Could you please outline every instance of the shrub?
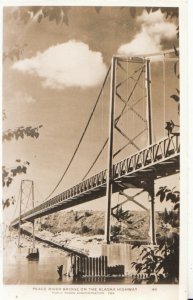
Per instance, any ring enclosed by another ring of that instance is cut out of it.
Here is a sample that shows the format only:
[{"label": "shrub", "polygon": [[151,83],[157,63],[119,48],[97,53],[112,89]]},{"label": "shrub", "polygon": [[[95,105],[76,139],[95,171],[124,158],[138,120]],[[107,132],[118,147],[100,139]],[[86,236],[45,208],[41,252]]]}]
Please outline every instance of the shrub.
[{"label": "shrub", "polygon": [[85,211],[85,217],[88,217],[92,215],[92,213],[88,211]]},{"label": "shrub", "polygon": [[[141,260],[136,262],[132,262],[132,266],[135,268],[136,272],[140,275],[145,273],[148,276],[145,280],[148,283],[179,283],[179,235],[177,229],[179,225],[179,213],[180,195],[178,191],[171,190],[164,186],[165,187],[160,187],[158,192],[157,192],[156,196],[160,196],[160,202],[163,202],[164,200],[169,201],[173,204],[173,210],[169,213],[165,210],[163,215],[164,227],[163,226],[164,232],[162,235],[157,235],[157,246],[153,245],[147,246],[142,246],[135,244],[133,248],[137,247],[141,248],[140,256]],[[134,280],[135,283],[140,283],[144,280],[135,279]]]},{"label": "shrub", "polygon": [[96,234],[100,235],[104,235],[104,229],[103,228],[99,228],[96,230]]},{"label": "shrub", "polygon": [[81,229],[82,233],[85,234],[83,233],[87,233],[91,230],[90,229],[87,225],[83,225]]}]

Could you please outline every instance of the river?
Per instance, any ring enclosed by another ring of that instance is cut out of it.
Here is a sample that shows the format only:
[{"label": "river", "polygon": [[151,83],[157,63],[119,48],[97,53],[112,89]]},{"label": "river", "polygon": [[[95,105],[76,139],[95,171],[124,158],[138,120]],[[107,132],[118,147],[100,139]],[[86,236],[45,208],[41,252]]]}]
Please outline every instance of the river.
[{"label": "river", "polygon": [[69,277],[64,276],[61,280],[58,277],[57,266],[62,265],[64,266],[64,270],[68,262],[69,258],[69,254],[59,249],[53,248],[45,244],[40,242],[36,242],[36,246],[39,250],[40,256],[39,261],[29,261],[25,258],[28,253],[28,249],[31,245],[30,238],[22,236],[21,241],[23,247],[19,248],[17,246],[17,237],[15,236],[13,237],[8,237],[4,239],[3,264],[3,280],[4,284],[9,284],[36,285],[49,285],[72,284],[132,284],[132,279],[128,277],[126,278],[87,278],[75,280]]}]

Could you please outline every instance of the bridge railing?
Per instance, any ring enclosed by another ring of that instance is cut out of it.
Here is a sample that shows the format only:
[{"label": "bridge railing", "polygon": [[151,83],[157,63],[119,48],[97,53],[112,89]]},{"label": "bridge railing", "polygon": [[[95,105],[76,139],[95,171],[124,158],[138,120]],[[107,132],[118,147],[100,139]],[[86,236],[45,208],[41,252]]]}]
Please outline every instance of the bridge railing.
[{"label": "bridge railing", "polygon": [[[179,134],[177,134],[167,137],[152,145],[139,151],[139,152],[124,159],[113,166],[113,173],[114,179],[118,179],[119,177],[134,173],[136,171],[155,164],[158,162],[164,161],[166,158],[174,156],[179,153]],[[41,212],[50,208],[53,208],[54,205],[60,206],[69,199],[78,197],[82,194],[90,194],[94,190],[102,186],[106,187],[107,174],[107,170],[104,170],[85,180],[71,188],[48,200],[25,213],[21,215],[21,219],[26,219],[28,216],[33,217],[37,212]],[[19,217],[12,222],[12,224],[17,224],[19,221]]]},{"label": "bridge railing", "polygon": [[[21,215],[21,218],[24,219],[28,216],[34,214],[38,211],[41,211],[50,207],[52,207],[57,204],[58,205],[62,204],[62,202],[68,199],[73,198],[80,195],[80,194],[88,192],[89,193],[95,188],[97,188],[103,185],[105,185],[107,176],[107,170],[104,170],[78,184],[69,189],[54,197],[39,205],[25,213]],[[19,217],[12,222],[13,223],[15,223],[19,221]]]},{"label": "bridge railing", "polygon": [[147,148],[145,148],[140,151],[136,154],[130,156],[126,158],[114,165],[114,179],[116,179],[122,176],[129,174],[136,171],[136,170],[143,169],[147,166],[149,166],[161,161],[176,154],[180,152],[179,143],[179,135],[178,133],[176,134],[165,138],[161,140],[155,144],[151,145]]}]

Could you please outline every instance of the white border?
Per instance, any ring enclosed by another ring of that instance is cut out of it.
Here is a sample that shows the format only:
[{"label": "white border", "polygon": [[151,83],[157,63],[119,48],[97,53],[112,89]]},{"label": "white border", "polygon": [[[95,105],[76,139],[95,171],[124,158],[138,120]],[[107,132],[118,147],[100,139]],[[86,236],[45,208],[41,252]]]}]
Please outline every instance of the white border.
[{"label": "white border", "polygon": [[192,119],[193,113],[193,91],[192,87],[193,69],[193,55],[192,57],[193,49],[193,43],[192,39],[193,31],[193,2],[189,0],[188,11],[188,79],[189,77],[188,86],[188,95],[189,117],[189,130],[188,153],[189,158],[188,161],[189,168],[188,181],[189,184],[188,189],[188,213],[189,211],[188,218],[188,273],[188,282],[189,298],[193,299],[193,190],[192,186],[193,172],[193,150],[192,152],[193,147],[192,130],[193,123]]},{"label": "white border", "polygon": [[43,5],[52,6],[50,5],[59,6],[65,5],[70,6],[133,6],[135,7],[140,6],[144,7],[145,6],[157,6],[162,7],[175,7],[182,6],[188,2],[185,0],[54,0],[21,0],[1,0],[2,6],[25,6],[36,5],[38,6]]},{"label": "white border", "polygon": [[[187,200],[188,195],[187,191],[189,191],[189,211],[193,211],[192,198],[193,194],[192,189],[192,184],[189,176],[189,186],[188,183],[188,160],[193,162],[193,155],[191,150],[193,147],[193,142],[190,138],[189,147],[189,152],[190,158],[188,158],[187,146],[188,144],[188,127],[190,135],[190,125],[187,117],[189,114],[189,120],[192,119],[191,109],[188,115],[188,108],[193,106],[191,101],[191,103],[187,101],[188,95],[190,100],[193,93],[189,87],[189,94],[187,92],[187,63],[188,51],[186,46],[187,44],[187,28],[191,26],[190,22],[187,22],[187,1],[183,0],[138,0],[137,3],[133,0],[79,0],[65,0],[58,1],[48,0],[44,1],[36,0],[11,0],[7,1],[3,0],[1,3],[1,8],[4,6],[50,5],[89,6],[156,6],[163,7],[168,6],[173,7],[178,6],[180,9],[180,61],[181,77],[180,81],[181,89],[180,87],[183,105],[181,105],[181,132],[183,133],[181,139],[182,143],[181,158],[181,198],[185,200],[180,204],[184,206],[181,210],[181,221],[180,268],[180,275],[179,294],[178,299],[183,300],[187,299],[187,221],[187,216],[188,212],[187,207]],[[121,296],[124,300],[129,297],[132,299],[148,300],[152,298],[158,300],[164,300],[172,298],[176,300],[176,292],[178,289],[177,285],[165,286],[157,286],[157,292],[152,292],[152,286],[145,286],[139,285],[137,294],[133,292],[129,293],[110,295],[106,294],[105,299],[112,298],[116,299]],[[32,286],[20,286],[1,286],[1,292],[4,294],[3,299],[16,299],[16,294],[19,300],[27,296],[27,299],[34,299],[34,297],[44,299],[52,299],[55,297],[58,299],[62,299],[68,295],[53,294],[49,292],[34,292]],[[192,273],[192,259],[190,264],[190,255],[193,251],[192,242],[189,247],[189,277]],[[78,295],[74,298],[83,299],[88,298],[97,299],[104,296]],[[189,173],[192,179],[193,173],[193,167],[189,167]],[[191,68],[189,68],[189,76],[192,74],[193,66],[191,58]],[[193,48],[191,44],[189,51],[193,54]],[[193,287],[190,291],[189,297],[193,295]],[[193,8],[188,15],[193,17]],[[189,287],[191,287],[193,281],[189,280]],[[189,219],[189,225],[193,226],[191,219]],[[2,81],[2,65],[1,67],[1,83]],[[189,40],[193,40],[192,39],[189,32]],[[2,8],[0,18],[2,21]],[[190,231],[189,233],[189,241],[191,238]],[[2,37],[2,26],[1,28],[1,39]],[[191,57],[189,53],[189,60]],[[2,263],[1,265],[1,272],[2,270]]]}]

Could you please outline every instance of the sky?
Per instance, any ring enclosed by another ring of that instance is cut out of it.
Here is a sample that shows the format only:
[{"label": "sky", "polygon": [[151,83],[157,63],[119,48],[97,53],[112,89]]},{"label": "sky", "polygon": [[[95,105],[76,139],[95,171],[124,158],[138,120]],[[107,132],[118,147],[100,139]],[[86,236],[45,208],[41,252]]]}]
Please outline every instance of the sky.
[{"label": "sky", "polygon": [[[131,16],[129,7],[102,7],[98,13],[94,7],[70,7],[68,11],[68,22],[61,24],[44,19],[40,23],[37,21],[39,14],[29,20],[26,24],[20,19],[14,17],[18,11],[17,7],[6,7],[3,13],[3,48],[5,52],[18,45],[24,48],[22,58],[13,61],[6,59],[3,65],[3,108],[7,114],[3,126],[4,130],[21,126],[43,126],[39,131],[40,135],[38,139],[25,138],[17,141],[13,140],[3,144],[3,164],[9,167],[14,167],[16,159],[30,162],[27,174],[18,176],[10,187],[4,190],[4,199],[13,195],[18,196],[21,179],[34,179],[36,204],[44,201],[53,189],[62,175],[78,142],[92,110],[113,55],[142,55],[154,53],[173,48],[173,45],[178,45],[176,34],[177,19],[166,18],[160,10],[149,14],[142,8],[137,8],[136,16]],[[107,137],[108,131],[109,85],[107,84],[92,121],[75,159],[67,174],[57,190],[56,194],[68,188],[81,181]],[[179,84],[174,75],[174,62],[165,63],[152,60],[152,101],[153,113],[154,141],[158,140],[167,134],[164,128],[164,122],[171,119],[178,123],[177,104],[169,98]],[[127,115],[125,128],[132,137],[134,131],[139,130],[138,119],[131,115]],[[79,209],[104,209],[105,198],[77,207]],[[107,152],[105,149],[92,174],[106,168],[107,162]],[[167,179],[167,185],[178,186],[178,174]],[[146,117],[144,102],[135,108]],[[5,212],[9,220],[14,211],[13,207]],[[165,185],[166,179],[156,182],[156,188],[161,185]],[[127,150],[128,155],[137,151],[129,146]],[[146,137],[143,136],[139,144],[147,144]],[[148,200],[146,196],[144,201],[148,206]],[[117,194],[112,201],[117,202]],[[115,143],[121,143],[118,137]],[[117,103],[117,112],[120,108]],[[135,195],[135,190],[130,193]],[[160,206],[157,200],[158,210]],[[165,78],[163,76],[165,67]]]}]

